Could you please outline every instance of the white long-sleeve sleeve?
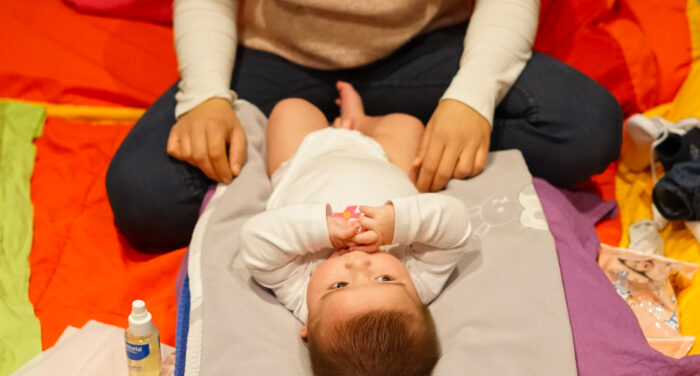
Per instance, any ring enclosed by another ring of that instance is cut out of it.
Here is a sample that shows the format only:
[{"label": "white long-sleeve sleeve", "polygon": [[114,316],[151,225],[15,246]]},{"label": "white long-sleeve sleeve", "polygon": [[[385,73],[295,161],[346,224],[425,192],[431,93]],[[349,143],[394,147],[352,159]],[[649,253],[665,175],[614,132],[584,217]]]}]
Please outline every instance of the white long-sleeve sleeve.
[{"label": "white long-sleeve sleeve", "polygon": [[464,43],[464,49],[460,62],[460,68],[441,99],[454,99],[470,106],[488,120],[489,124],[493,124],[494,112],[496,107],[513,85],[524,68],[532,53],[532,48],[537,30],[540,4],[538,0],[476,0],[474,10],[470,19]]},{"label": "white long-sleeve sleeve", "polygon": [[[465,38],[460,67],[442,98],[455,99],[472,107],[492,124],[494,110],[518,77],[531,55],[531,50],[537,28],[539,9],[539,0],[477,0]],[[231,74],[233,70],[238,39],[236,21],[238,0],[175,0],[173,19],[176,49],[181,80],[176,98],[177,102],[175,116],[179,117],[197,105],[212,97],[221,97],[234,102],[237,94],[230,89]],[[261,20],[248,20],[252,22],[282,22],[278,19],[267,20],[263,16]],[[261,2],[251,6],[254,10],[263,6]],[[339,60],[335,65],[344,66]],[[272,36],[260,35],[263,39]],[[283,50],[289,47],[277,46]]]},{"label": "white long-sleeve sleeve", "polygon": [[431,193],[392,200],[395,212],[395,223],[394,242],[403,245],[408,245],[403,261],[411,275],[421,301],[426,305],[437,297],[442,290],[445,283],[463,255],[471,232],[471,228],[466,209],[462,201],[453,197],[436,193]]},{"label": "white long-sleeve sleeve", "polygon": [[[307,317],[306,292],[313,266],[311,254],[331,247],[326,218],[329,213],[327,206],[322,204],[305,204],[288,206],[259,213],[248,220],[241,229],[240,250],[244,263],[258,283],[273,290],[279,301],[304,323]],[[438,295],[463,253],[470,234],[470,226],[464,204],[457,199],[441,194],[421,194],[392,200],[395,211],[395,225],[394,242],[402,246],[388,250],[403,262],[409,272],[422,302],[427,304]]]},{"label": "white long-sleeve sleeve", "polygon": [[308,204],[288,206],[259,213],[248,220],[241,228],[240,249],[243,261],[257,282],[273,291],[282,304],[293,312],[301,321],[305,321],[308,314],[306,306],[306,289],[312,270],[312,264],[308,255],[325,248],[332,248],[327,227],[326,214],[326,204]]},{"label": "white long-sleeve sleeve", "polygon": [[174,0],[173,25],[176,51],[181,79],[176,96],[175,116],[178,118],[207,99],[218,97],[226,99],[233,103],[237,97],[235,92],[229,89],[235,58],[237,43],[236,16],[237,1],[233,0]]}]

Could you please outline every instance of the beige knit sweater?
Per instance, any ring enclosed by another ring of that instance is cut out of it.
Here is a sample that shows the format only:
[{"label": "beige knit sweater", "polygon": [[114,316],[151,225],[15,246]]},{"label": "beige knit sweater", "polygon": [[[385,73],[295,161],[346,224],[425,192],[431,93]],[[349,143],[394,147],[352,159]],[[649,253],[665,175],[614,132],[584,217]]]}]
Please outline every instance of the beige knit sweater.
[{"label": "beige knit sweater", "polygon": [[305,66],[321,69],[331,69],[357,67],[385,57],[417,35],[442,27],[462,22],[471,17],[459,70],[443,97],[458,100],[472,107],[492,123],[494,109],[517,78],[530,56],[537,25],[539,0],[262,0],[174,0],[174,21],[175,43],[182,80],[177,95],[176,117],[180,116],[208,98],[219,97],[235,100],[236,94],[229,90],[237,43],[256,49],[268,51]]}]

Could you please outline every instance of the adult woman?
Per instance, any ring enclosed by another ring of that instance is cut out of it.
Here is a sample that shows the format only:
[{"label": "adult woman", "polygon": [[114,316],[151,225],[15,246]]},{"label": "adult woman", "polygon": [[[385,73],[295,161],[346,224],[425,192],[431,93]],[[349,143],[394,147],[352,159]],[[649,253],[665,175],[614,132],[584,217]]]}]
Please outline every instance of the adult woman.
[{"label": "adult woman", "polygon": [[440,191],[450,178],[467,178],[483,170],[488,150],[520,148],[532,173],[561,186],[571,186],[604,169],[618,155],[622,115],[616,100],[602,87],[567,65],[531,50],[537,26],[539,7],[538,0],[386,0],[382,1],[264,0],[176,0],[174,8],[175,43],[182,80],[165,93],[144,115],[124,141],[111,164],[106,182],[117,226],[131,240],[163,249],[186,246],[197,216],[197,209],[207,187],[214,181],[229,182],[239,172],[245,157],[245,136],[231,104],[237,96],[254,103],[267,115],[276,102],[290,96],[303,98],[319,107],[331,121],[337,114],[334,83],[339,80],[351,82],[364,99],[367,114],[406,112],[428,123],[421,147],[420,170],[417,185],[421,191]]}]

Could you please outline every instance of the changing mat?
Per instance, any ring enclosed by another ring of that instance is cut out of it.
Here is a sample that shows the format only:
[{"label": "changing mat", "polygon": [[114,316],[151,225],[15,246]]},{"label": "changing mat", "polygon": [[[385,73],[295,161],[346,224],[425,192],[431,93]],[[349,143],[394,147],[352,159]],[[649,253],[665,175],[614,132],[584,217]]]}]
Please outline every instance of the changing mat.
[{"label": "changing mat", "polygon": [[[530,176],[519,151],[491,152],[485,171],[475,178],[464,181],[451,181],[444,192],[463,200],[469,209],[474,235],[469,242],[469,248],[442,294],[430,306],[435,319],[443,353],[433,374],[437,376],[475,374],[523,375],[573,375],[577,373],[572,335],[555,246]],[[265,167],[265,117],[252,105],[239,100],[236,110],[248,136],[247,162],[240,175],[230,185],[219,185],[199,220],[190,245],[188,267],[189,325],[178,326],[178,347],[182,336],[186,337],[186,354],[184,371],[186,375],[253,374],[296,375],[311,374],[307,351],[298,334],[301,324],[276,299],[272,294],[255,283],[242,263],[237,250],[239,228],[247,218],[263,209],[271,190]]]}]

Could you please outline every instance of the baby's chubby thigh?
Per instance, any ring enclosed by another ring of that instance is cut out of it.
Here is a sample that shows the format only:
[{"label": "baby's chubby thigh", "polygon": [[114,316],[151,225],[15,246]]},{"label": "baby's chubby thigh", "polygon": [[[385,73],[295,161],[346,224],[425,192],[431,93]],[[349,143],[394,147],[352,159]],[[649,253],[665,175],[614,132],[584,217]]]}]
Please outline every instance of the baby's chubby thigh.
[{"label": "baby's chubby thigh", "polygon": [[379,117],[371,135],[383,148],[387,155],[390,162],[396,165],[408,175],[411,181],[415,182],[416,174],[416,168],[414,165],[419,149],[424,130],[424,124],[417,118],[407,114],[399,113],[395,113]]},{"label": "baby's chubby thigh", "polygon": [[309,134],[315,131],[326,128],[328,124],[326,119],[322,112],[315,106],[308,101],[298,98],[289,98],[281,101],[274,107],[269,117],[267,131],[267,150],[268,174],[271,176],[278,167],[284,162],[291,158],[295,154],[305,137]]}]

